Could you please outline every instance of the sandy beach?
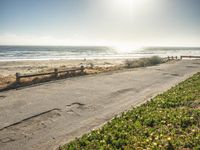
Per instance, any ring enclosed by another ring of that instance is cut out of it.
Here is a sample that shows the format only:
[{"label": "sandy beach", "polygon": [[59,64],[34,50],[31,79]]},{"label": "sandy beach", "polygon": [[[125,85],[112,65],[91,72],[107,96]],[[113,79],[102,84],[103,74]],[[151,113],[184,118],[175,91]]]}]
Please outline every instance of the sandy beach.
[{"label": "sandy beach", "polygon": [[80,60],[35,60],[17,61],[0,61],[0,75],[2,76],[15,75],[16,72],[25,73],[32,73],[39,72],[51,69],[58,68],[69,68],[82,66],[91,66],[92,63],[95,66],[109,67],[110,66],[122,65],[124,63],[125,59],[96,59],[86,60],[82,60],[78,59]]},{"label": "sandy beach", "polygon": [[80,59],[78,60],[36,60],[16,61],[0,61],[0,87],[4,87],[11,83],[11,82],[15,81],[15,74],[18,72],[23,74],[38,73],[51,71],[56,68],[57,68],[60,70],[62,70],[70,68],[83,66],[86,67],[91,67],[91,65],[94,69],[91,71],[92,70],[88,70],[89,73],[99,73],[98,72],[97,68],[95,71],[95,67],[107,68],[118,67],[124,64],[125,59],[92,59],[88,60]]}]

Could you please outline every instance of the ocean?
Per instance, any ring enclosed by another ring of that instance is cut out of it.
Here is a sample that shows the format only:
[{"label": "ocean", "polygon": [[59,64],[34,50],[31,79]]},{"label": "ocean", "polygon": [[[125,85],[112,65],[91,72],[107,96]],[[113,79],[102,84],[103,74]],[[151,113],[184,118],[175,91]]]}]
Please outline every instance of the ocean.
[{"label": "ocean", "polygon": [[164,57],[171,56],[192,55],[196,56],[200,56],[200,47],[153,47],[135,48],[127,50],[120,49],[111,47],[95,46],[0,46],[0,61],[10,61],[31,60],[46,60],[67,59],[115,59],[128,58],[126,59],[134,58],[138,58],[156,56]]}]

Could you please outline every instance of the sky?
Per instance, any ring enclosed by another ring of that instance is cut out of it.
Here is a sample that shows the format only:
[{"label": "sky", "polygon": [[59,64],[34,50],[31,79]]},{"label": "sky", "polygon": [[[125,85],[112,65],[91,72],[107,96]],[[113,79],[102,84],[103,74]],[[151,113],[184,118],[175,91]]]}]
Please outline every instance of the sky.
[{"label": "sky", "polygon": [[200,0],[0,0],[0,45],[97,45],[122,47],[153,46],[200,46]]}]

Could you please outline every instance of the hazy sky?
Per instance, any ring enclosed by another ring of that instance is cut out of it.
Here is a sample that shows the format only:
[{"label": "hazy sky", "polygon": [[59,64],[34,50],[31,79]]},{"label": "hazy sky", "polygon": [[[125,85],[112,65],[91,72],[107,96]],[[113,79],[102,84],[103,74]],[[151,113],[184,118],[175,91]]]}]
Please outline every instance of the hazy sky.
[{"label": "hazy sky", "polygon": [[0,44],[3,45],[65,45],[104,45],[127,46],[192,46],[200,46],[200,0],[0,0]]}]

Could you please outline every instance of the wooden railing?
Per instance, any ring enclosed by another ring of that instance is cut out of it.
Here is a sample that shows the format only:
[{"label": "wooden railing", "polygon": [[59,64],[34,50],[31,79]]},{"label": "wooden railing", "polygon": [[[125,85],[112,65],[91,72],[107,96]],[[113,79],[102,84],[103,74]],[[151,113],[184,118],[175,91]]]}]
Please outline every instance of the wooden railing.
[{"label": "wooden railing", "polygon": [[180,56],[180,59],[187,58],[200,58],[200,56]]},{"label": "wooden railing", "polygon": [[179,58],[176,56],[168,56],[167,59],[170,60],[177,60]]},{"label": "wooden railing", "polygon": [[65,73],[66,76],[71,76],[78,75],[76,74],[83,75],[84,73],[84,69],[85,69],[82,65],[80,68],[70,69],[66,70],[58,71],[58,69],[54,69],[54,71],[52,72],[45,73],[29,74],[24,74],[16,73],[16,82],[19,83],[20,83],[20,79],[24,78],[28,78],[32,77],[41,76],[51,75],[55,78],[58,78],[59,76],[59,74]]},{"label": "wooden railing", "polygon": [[[171,60],[177,60],[179,58],[176,56],[169,56],[162,59]],[[179,59],[188,58],[200,58],[200,56],[188,56],[184,55],[179,57],[181,58]]]},{"label": "wooden railing", "polygon": [[[52,75],[55,77],[53,78],[58,78],[59,76],[59,74],[65,73],[67,77],[68,76],[73,76],[77,74],[83,75],[84,73],[84,69],[86,69],[82,66],[79,68],[66,70],[58,71],[58,69],[54,69],[54,70],[55,71],[46,73],[30,74],[24,74],[16,73],[16,82],[19,83],[20,83],[20,79],[22,78],[26,78],[40,76]],[[163,60],[176,60],[179,58],[176,56],[170,56],[163,58]],[[187,58],[200,58],[200,56],[180,56],[180,59]]]}]

